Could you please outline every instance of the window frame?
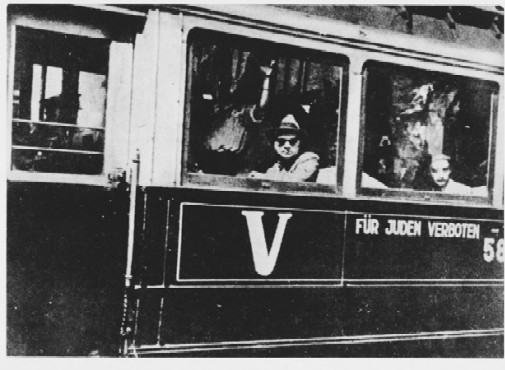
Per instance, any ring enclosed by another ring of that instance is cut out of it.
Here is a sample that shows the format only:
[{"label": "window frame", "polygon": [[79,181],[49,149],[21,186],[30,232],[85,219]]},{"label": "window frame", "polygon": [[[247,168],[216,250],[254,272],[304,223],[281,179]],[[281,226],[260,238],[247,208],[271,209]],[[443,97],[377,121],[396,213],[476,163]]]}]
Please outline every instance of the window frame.
[{"label": "window frame", "polygon": [[[114,178],[109,177],[120,174],[119,166],[123,159],[116,156],[114,145],[110,142],[117,132],[118,128],[116,123],[111,124],[108,109],[110,96],[109,82],[112,58],[111,49],[112,43],[117,42],[125,44],[132,44],[132,38],[138,27],[140,18],[137,14],[136,19],[129,24],[125,15],[105,12],[99,10],[69,6],[52,5],[44,6],[19,6],[11,5],[8,10],[7,37],[8,56],[7,61],[8,70],[7,79],[7,104],[6,111],[9,124],[6,125],[6,150],[7,180],[14,182],[65,183],[91,185],[108,187],[113,186]],[[14,74],[16,66],[17,31],[18,27],[35,31],[39,30],[67,35],[104,40],[110,46],[105,67],[107,85],[104,115],[104,125],[100,131],[104,134],[103,151],[103,163],[101,173],[95,174],[43,172],[18,170],[14,168],[12,162],[13,130]],[[107,19],[113,17],[121,22],[124,28],[119,30],[114,22],[108,24]],[[123,129],[129,131],[129,122],[125,122],[126,124]],[[97,17],[84,17],[83,13],[96,16]],[[112,117],[112,121],[117,119]]]},{"label": "window frame", "polygon": [[[403,201],[413,201],[443,203],[467,205],[495,205],[494,192],[496,184],[495,174],[496,164],[496,150],[498,138],[496,134],[498,124],[499,98],[502,93],[503,86],[492,78],[476,77],[471,74],[453,73],[446,71],[440,71],[435,68],[431,69],[418,63],[411,65],[371,58],[366,58],[362,65],[362,74],[363,78],[360,113],[359,144],[356,183],[356,196],[363,198],[378,198]],[[362,187],[362,179],[364,168],[366,123],[366,105],[368,69],[369,65],[379,66],[386,70],[404,70],[409,69],[428,74],[444,75],[449,77],[475,79],[495,85],[497,91],[489,96],[493,101],[489,115],[488,152],[488,182],[486,186],[488,195],[486,197],[473,195],[462,195],[430,191],[396,188],[383,189]]]},{"label": "window frame", "polygon": [[[11,157],[14,150],[25,151],[41,151],[45,154],[52,153],[59,153],[77,156],[82,155],[102,156],[101,163],[99,172],[90,174],[69,172],[33,171],[18,169],[14,168],[14,164],[11,159],[10,166],[10,170],[14,172],[31,172],[39,174],[57,174],[102,176],[105,171],[104,163],[105,159],[105,149],[103,144],[100,149],[96,148],[81,149],[71,148],[54,148],[37,145],[17,144],[14,143],[11,135]],[[45,120],[39,117],[43,111],[43,105],[39,102],[37,118],[27,117],[13,117],[13,112],[11,115],[11,131],[15,125],[20,125],[33,124],[40,127],[53,128],[57,130],[64,129],[79,131],[84,130],[90,130],[94,133],[100,132],[104,145],[106,127],[105,123],[106,117],[106,105],[107,103],[106,98],[103,102],[102,122],[103,126],[95,126],[87,124],[83,125],[79,124],[76,116],[73,123],[59,119],[54,119]],[[54,59],[50,64],[41,65],[39,59],[39,53],[37,56],[31,59],[24,59],[29,62],[24,66],[33,68],[38,65],[41,70],[40,87],[42,91],[40,98],[46,98],[45,91],[47,88],[47,71],[51,68],[58,68],[61,72],[61,87],[63,90],[63,76],[64,72],[60,55],[50,57]],[[100,51],[102,56],[99,70],[95,75],[104,77],[105,87],[105,93],[104,98],[107,97],[108,87],[108,76],[110,56],[110,40],[105,39],[92,39],[95,40],[100,40],[100,47],[104,49]],[[54,42],[51,37],[61,38],[69,35],[76,44],[80,42],[89,42],[85,36],[79,36],[63,33],[45,30],[39,30],[40,33],[44,33],[48,42]],[[33,34],[37,34],[37,30],[30,27],[17,25],[15,28],[16,41],[18,35],[23,35],[23,39],[31,39]],[[84,71],[89,73],[87,69],[78,68],[80,69],[73,71],[74,76],[70,80],[77,78],[80,85],[80,76]],[[21,89],[23,89],[25,84],[30,82],[24,76],[26,71],[20,69]],[[14,50],[15,56],[18,51],[22,52],[24,45],[20,45],[16,42]],[[32,105],[37,92],[35,91],[30,91],[30,104]],[[33,71],[27,72],[28,78],[32,78],[31,84],[33,88]],[[16,55],[14,58],[14,69],[16,69]],[[64,49],[60,50],[65,54],[68,52]],[[11,105],[11,110],[14,106],[15,105]],[[16,78],[16,72],[13,77]],[[54,66],[52,62],[56,62]],[[19,110],[21,106],[19,102]]]},{"label": "window frame", "polygon": [[[344,167],[345,139],[347,115],[350,58],[342,51],[338,52],[319,49],[315,46],[300,46],[295,43],[291,44],[273,39],[251,37],[245,34],[229,32],[221,29],[216,30],[199,26],[195,26],[188,31],[186,39],[186,60],[184,94],[184,109],[183,132],[180,180],[181,186],[187,188],[206,188],[233,191],[287,193],[302,195],[337,196],[342,194],[343,175]],[[192,84],[193,80],[193,48],[195,37],[198,41],[199,34],[212,33],[210,39],[218,44],[220,38],[224,38],[225,42],[219,43],[234,47],[238,45],[237,39],[249,45],[256,45],[267,44],[271,47],[278,46],[290,56],[294,55],[300,60],[306,60],[311,57],[311,61],[331,60],[342,70],[339,86],[339,97],[338,120],[335,133],[336,143],[335,165],[336,175],[335,183],[328,184],[313,182],[291,182],[253,178],[239,176],[204,173],[189,172],[187,168],[190,149]]]}]

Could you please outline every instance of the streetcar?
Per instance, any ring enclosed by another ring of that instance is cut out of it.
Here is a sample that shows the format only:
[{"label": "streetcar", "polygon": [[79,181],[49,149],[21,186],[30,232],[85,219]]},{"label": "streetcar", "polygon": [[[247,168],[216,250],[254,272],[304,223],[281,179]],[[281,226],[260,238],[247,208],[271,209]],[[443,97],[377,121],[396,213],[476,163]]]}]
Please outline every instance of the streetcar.
[{"label": "streetcar", "polygon": [[20,5],[8,5],[7,266],[7,354],[63,356],[328,357],[503,357],[504,319],[503,217],[504,192],[503,8],[495,6],[221,5],[130,4]]}]

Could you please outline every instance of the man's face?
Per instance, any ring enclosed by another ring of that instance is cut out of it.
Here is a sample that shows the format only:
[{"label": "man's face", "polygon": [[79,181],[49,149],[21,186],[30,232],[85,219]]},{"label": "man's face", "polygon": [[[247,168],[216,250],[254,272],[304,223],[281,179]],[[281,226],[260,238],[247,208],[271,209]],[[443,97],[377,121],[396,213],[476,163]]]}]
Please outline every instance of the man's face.
[{"label": "man's face", "polygon": [[299,154],[300,147],[300,142],[296,135],[292,134],[286,134],[278,136],[274,143],[274,147],[278,155],[282,158],[287,160]]},{"label": "man's face", "polygon": [[447,185],[451,171],[449,162],[445,159],[440,159],[434,161],[431,165],[430,169],[431,171],[431,175],[435,184],[442,189]]}]

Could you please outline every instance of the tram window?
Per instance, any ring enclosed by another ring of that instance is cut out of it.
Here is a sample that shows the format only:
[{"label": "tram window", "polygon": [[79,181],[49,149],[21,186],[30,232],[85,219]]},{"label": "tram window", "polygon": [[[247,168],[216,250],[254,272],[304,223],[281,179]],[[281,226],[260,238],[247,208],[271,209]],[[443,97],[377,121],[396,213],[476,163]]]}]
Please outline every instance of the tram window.
[{"label": "tram window", "polygon": [[388,189],[404,189],[412,191],[425,191],[464,196],[487,197],[490,184],[491,163],[490,148],[493,116],[496,109],[497,84],[473,78],[457,76],[377,63],[367,63],[366,68],[366,96],[364,118],[364,147],[361,188]]},{"label": "tram window", "polygon": [[21,27],[17,27],[16,38],[12,131],[12,168],[16,170],[55,173],[98,174],[103,172],[106,91],[109,45],[107,41]]},{"label": "tram window", "polygon": [[195,30],[190,36],[188,110],[185,162],[185,181],[207,185],[267,188],[273,190],[335,191],[339,124],[341,101],[340,94],[346,63],[342,57],[262,41],[224,35],[207,31]]}]

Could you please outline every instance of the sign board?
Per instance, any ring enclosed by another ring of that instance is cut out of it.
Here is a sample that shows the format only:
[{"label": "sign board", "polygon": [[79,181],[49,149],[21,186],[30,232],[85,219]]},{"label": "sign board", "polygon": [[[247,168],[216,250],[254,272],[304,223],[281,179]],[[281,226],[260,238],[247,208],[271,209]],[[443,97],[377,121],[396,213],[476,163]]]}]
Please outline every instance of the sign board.
[{"label": "sign board", "polygon": [[362,213],[283,208],[269,208],[188,203],[181,203],[177,272],[177,283],[231,284],[318,284],[341,285],[345,282],[403,282],[407,281],[474,282],[500,282],[503,278],[503,223],[499,221],[396,215],[366,214]]}]

